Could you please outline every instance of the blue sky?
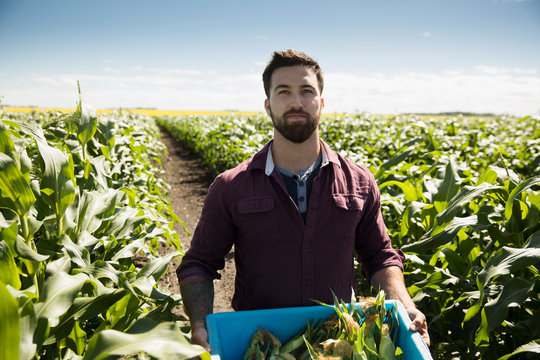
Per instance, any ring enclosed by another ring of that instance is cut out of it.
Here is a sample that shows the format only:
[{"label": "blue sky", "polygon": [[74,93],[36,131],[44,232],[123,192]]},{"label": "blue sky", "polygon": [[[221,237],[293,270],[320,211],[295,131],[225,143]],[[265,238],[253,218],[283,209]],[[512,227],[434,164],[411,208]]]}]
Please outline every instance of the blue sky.
[{"label": "blue sky", "polygon": [[118,107],[152,107],[175,110],[228,110],[263,111],[264,93],[262,87],[261,74],[273,51],[291,48],[303,51],[318,60],[325,72],[325,112],[361,112],[382,113],[460,111],[491,112],[524,115],[537,113],[540,109],[540,0],[459,0],[273,1],[208,0],[188,1],[95,0],[91,1],[55,0],[0,0],[0,95],[4,105],[34,105],[44,107],[73,107],[77,100],[76,80],[80,80],[84,101],[97,108]]}]

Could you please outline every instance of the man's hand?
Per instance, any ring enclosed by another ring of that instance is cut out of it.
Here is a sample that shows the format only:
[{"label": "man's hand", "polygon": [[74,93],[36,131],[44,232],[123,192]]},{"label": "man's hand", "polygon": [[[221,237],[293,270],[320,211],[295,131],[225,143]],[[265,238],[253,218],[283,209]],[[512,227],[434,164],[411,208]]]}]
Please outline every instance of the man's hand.
[{"label": "man's hand", "polygon": [[194,344],[202,346],[205,349],[209,352],[211,351],[211,348],[208,342],[208,334],[204,323],[200,322],[194,322],[196,323],[192,323],[191,332],[191,343]]},{"label": "man's hand", "polygon": [[425,342],[428,347],[430,346],[430,339],[428,331],[426,318],[424,314],[416,308],[412,307],[407,309],[406,310],[412,322],[409,328],[412,331],[418,331],[420,335],[421,335]]},{"label": "man's hand", "polygon": [[409,294],[405,285],[401,269],[395,266],[390,266],[380,270],[373,275],[371,279],[371,285],[376,289],[383,289],[387,295],[387,299],[396,299],[401,301],[405,308],[412,322],[409,330],[418,331],[424,340],[427,346],[430,346],[430,341],[426,318],[424,314],[417,309]]}]

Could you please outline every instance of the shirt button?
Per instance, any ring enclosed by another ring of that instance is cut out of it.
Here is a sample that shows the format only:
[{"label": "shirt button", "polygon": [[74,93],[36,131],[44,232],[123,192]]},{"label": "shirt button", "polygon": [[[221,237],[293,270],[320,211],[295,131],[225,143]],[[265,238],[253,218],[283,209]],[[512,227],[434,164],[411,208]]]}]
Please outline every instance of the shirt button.
[{"label": "shirt button", "polygon": [[310,285],[311,284],[311,280],[310,279],[306,279],[305,282],[306,285]]},{"label": "shirt button", "polygon": [[302,202],[306,199],[302,196],[300,198],[299,196],[299,201]]},{"label": "shirt button", "polygon": [[297,184],[300,186],[304,186],[304,182],[302,181],[301,181]]}]

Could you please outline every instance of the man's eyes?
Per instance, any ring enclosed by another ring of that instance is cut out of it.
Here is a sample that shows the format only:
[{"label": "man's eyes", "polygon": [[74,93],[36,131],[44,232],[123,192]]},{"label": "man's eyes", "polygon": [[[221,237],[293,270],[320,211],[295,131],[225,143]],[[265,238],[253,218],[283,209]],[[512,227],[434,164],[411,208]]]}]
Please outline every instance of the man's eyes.
[{"label": "man's eyes", "polygon": [[[283,89],[276,92],[280,95],[287,95],[291,93],[291,91],[289,90]],[[302,89],[301,92],[303,94],[314,94],[314,90],[312,89]]]}]

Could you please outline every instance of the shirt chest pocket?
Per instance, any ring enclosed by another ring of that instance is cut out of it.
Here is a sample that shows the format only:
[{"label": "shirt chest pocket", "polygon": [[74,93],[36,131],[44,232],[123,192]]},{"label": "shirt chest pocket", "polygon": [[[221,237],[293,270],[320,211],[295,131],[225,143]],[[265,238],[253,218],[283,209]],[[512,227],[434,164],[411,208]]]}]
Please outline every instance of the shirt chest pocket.
[{"label": "shirt chest pocket", "polygon": [[274,199],[271,197],[258,197],[254,198],[251,198],[239,200],[237,203],[237,210],[240,215],[245,215],[263,213],[271,211],[274,207]]},{"label": "shirt chest pocket", "polygon": [[333,194],[334,203],[338,209],[341,209],[347,211],[362,211],[364,207],[364,197],[360,195],[352,194]]},{"label": "shirt chest pocket", "polygon": [[275,201],[273,197],[254,197],[239,200],[236,204],[237,216],[235,220],[235,224],[238,232],[237,240],[240,244],[250,247],[265,243],[271,243],[279,241],[280,237],[280,227],[277,221],[276,214]]},{"label": "shirt chest pocket", "polygon": [[356,228],[360,221],[365,207],[365,198],[360,194],[333,194],[333,204],[331,218],[332,233],[335,238],[341,241],[354,241]]}]

